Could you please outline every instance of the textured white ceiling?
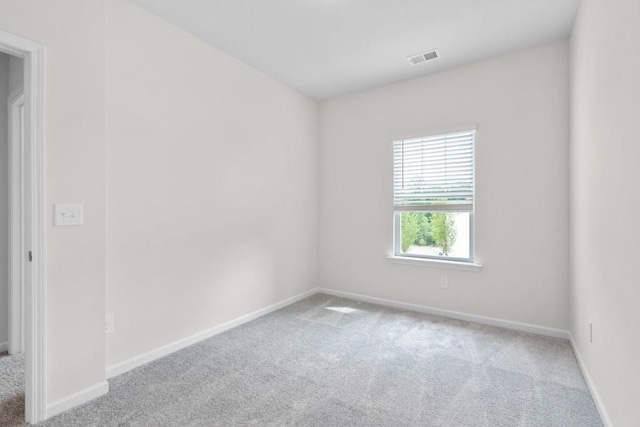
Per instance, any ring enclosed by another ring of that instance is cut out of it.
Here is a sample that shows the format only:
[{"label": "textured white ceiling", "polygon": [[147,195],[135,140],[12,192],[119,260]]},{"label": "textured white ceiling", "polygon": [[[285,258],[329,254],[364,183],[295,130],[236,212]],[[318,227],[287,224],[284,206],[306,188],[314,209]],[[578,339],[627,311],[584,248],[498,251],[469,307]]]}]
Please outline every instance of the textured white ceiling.
[{"label": "textured white ceiling", "polygon": [[[138,5],[192,33],[249,65],[317,100],[324,100],[392,82],[415,77],[454,66],[567,37],[572,27],[579,0],[133,0]],[[438,48],[441,59],[411,67],[406,56]]]}]

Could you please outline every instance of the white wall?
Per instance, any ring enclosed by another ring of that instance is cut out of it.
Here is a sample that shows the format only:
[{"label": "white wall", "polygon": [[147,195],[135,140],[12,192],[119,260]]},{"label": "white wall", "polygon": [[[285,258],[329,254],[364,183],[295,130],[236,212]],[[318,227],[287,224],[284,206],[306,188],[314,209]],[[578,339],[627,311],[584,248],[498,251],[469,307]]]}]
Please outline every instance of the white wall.
[{"label": "white wall", "polygon": [[317,104],[196,38],[124,0],[108,1],[107,74],[108,157],[107,162],[107,312],[115,316],[115,333],[107,336],[107,367],[313,288],[317,254]]},{"label": "white wall", "polygon": [[[568,182],[569,54],[567,41],[562,41],[333,100],[321,105],[320,181],[320,286],[361,294],[556,328],[568,329]],[[431,130],[467,124],[477,124],[476,193],[476,258],[484,267],[480,273],[387,263],[386,256],[392,252],[392,140],[394,136],[411,133],[428,134]],[[449,289],[439,288],[441,274],[449,276]]]},{"label": "white wall", "polygon": [[23,66],[22,59],[0,52],[0,242],[4,242],[0,246],[0,344],[8,343],[8,310],[9,306],[8,297],[8,245],[9,225],[8,227],[9,214],[8,167],[9,169],[8,150],[8,100],[22,84]]},{"label": "white wall", "polygon": [[8,340],[8,246],[4,243],[8,241],[8,120],[7,101],[9,94],[9,55],[0,52],[0,344],[5,344]]},{"label": "white wall", "polygon": [[[571,248],[572,252],[571,327],[574,340],[612,422],[617,427],[640,426],[640,407],[638,403],[638,385],[640,381],[640,342],[637,328],[640,323],[640,288],[637,269],[640,239],[640,230],[638,226],[640,167],[640,143],[637,124],[640,118],[640,59],[636,53],[640,36],[640,3],[636,0],[616,0],[610,1],[582,0],[571,41],[572,54],[571,185]],[[593,322],[593,343],[589,343],[588,322]]]},{"label": "white wall", "polygon": [[[47,48],[46,69],[46,118],[45,129],[47,194],[46,198],[48,227],[45,231],[48,257],[46,274],[48,297],[48,399],[50,403],[103,381],[105,361],[104,324],[105,266],[105,145],[105,19],[104,0],[3,0],[0,4],[0,29],[44,44]],[[52,206],[54,202],[76,202],[85,204],[85,223],[84,227],[56,228],[51,226]]]},{"label": "white wall", "polygon": [[[101,0],[5,1],[0,6],[0,29],[40,42],[47,47],[46,139],[47,205],[50,210],[55,202],[84,203],[85,226],[77,228],[47,228],[48,344],[49,404],[105,380],[106,353],[104,331],[105,301],[116,319],[116,333],[109,337],[108,359],[112,364],[312,288],[316,272],[317,194],[316,180],[317,104],[123,0],[107,2]],[[104,149],[107,118],[109,145],[108,160]],[[106,206],[106,161],[110,167],[108,178],[108,212]],[[109,241],[107,246],[105,228],[107,211],[109,216]],[[105,292],[107,249],[109,290]],[[108,27],[109,68],[106,63],[107,21]]]}]

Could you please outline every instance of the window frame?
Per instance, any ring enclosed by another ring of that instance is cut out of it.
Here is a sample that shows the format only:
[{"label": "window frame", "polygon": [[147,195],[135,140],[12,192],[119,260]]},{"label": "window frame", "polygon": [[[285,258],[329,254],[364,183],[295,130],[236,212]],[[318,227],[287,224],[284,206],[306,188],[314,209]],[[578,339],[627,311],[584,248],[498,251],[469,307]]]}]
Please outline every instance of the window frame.
[{"label": "window frame", "polygon": [[[391,258],[432,262],[441,262],[444,264],[450,263],[455,264],[459,263],[471,265],[476,265],[475,248],[476,239],[475,234],[476,199],[476,163],[477,129],[475,125],[471,125],[458,128],[427,132],[416,135],[392,138],[392,150],[395,143],[404,139],[424,138],[425,139],[453,135],[460,133],[468,132],[473,133],[472,158],[473,197],[470,209],[468,204],[458,205],[454,204],[446,205],[434,205],[408,206],[404,207],[393,204],[393,255]],[[415,254],[408,254],[401,251],[401,214],[404,212],[417,212],[432,213],[436,212],[469,213],[469,258]],[[392,160],[392,168],[395,166]],[[393,174],[395,182],[395,170]],[[392,193],[395,194],[395,187]]]}]

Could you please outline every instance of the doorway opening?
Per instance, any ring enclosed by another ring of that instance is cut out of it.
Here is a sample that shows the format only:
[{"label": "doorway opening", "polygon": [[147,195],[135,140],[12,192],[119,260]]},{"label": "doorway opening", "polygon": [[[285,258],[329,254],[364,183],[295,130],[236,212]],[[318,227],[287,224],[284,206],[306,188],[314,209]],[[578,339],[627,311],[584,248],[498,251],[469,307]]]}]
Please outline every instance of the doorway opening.
[{"label": "doorway opening", "polygon": [[[24,283],[25,263],[24,257],[20,256],[24,251],[24,227],[22,219],[22,214],[24,207],[22,184],[24,133],[24,61],[20,58],[5,54],[0,54],[0,68],[4,67],[8,72],[5,76],[9,95],[7,99],[6,114],[7,131],[8,140],[6,162],[0,166],[3,170],[3,179],[8,177],[8,197],[2,200],[8,202],[2,206],[2,215],[8,217],[8,240],[9,246],[7,263],[8,281],[8,355],[24,354],[25,329],[24,302],[25,294]],[[2,263],[6,262],[3,258]]]},{"label": "doorway opening", "polygon": [[[20,418],[7,421],[37,423],[46,418],[46,304],[44,234],[44,134],[43,130],[44,94],[44,49],[42,45],[0,30],[0,188],[0,238],[0,285],[0,352],[0,375],[8,374],[1,369],[23,369],[10,381],[3,381],[8,390],[3,390],[0,383],[0,414],[12,414]],[[10,398],[7,402],[2,401],[3,396]]]}]

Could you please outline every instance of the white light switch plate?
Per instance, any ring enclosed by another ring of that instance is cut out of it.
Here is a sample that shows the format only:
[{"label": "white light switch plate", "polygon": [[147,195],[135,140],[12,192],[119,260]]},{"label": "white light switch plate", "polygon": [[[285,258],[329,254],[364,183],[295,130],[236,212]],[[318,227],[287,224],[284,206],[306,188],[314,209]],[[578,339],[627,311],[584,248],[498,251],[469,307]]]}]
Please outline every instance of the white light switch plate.
[{"label": "white light switch plate", "polygon": [[83,226],[83,206],[79,204],[54,204],[54,226]]}]

